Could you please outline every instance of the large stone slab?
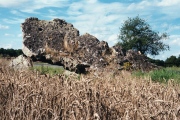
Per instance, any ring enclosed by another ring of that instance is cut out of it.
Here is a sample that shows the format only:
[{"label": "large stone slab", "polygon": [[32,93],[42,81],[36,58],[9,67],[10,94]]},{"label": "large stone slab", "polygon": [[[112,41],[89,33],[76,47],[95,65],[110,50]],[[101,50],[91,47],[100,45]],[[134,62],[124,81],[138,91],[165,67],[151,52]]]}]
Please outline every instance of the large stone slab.
[{"label": "large stone slab", "polygon": [[95,68],[104,67],[110,63],[115,56],[119,54],[114,48],[109,48],[108,43],[104,41],[100,41],[95,37],[89,34],[88,33],[80,36],[79,34],[79,30],[73,27],[73,25],[61,19],[54,19],[51,21],[40,20],[37,18],[29,18],[25,20],[25,22],[21,24],[23,35],[23,52],[25,55],[34,59],[41,60],[48,60],[53,63],[63,65],[65,69],[72,71],[81,72],[86,70],[84,69],[88,67]]}]

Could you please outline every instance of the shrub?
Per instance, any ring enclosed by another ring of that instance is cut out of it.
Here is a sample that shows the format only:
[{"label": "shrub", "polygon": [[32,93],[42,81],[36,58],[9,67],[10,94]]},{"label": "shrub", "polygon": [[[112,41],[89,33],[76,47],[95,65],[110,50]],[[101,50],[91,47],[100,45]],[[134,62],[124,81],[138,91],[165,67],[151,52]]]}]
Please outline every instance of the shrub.
[{"label": "shrub", "polygon": [[127,62],[123,63],[123,68],[126,70],[130,70],[131,66],[131,63],[130,62]]}]

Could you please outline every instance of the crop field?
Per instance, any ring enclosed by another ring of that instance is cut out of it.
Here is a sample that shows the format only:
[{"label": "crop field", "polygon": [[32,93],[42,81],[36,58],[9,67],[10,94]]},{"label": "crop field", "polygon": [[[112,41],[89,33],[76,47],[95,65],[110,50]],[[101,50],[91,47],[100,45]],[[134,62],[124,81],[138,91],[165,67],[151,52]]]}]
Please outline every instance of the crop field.
[{"label": "crop field", "polygon": [[78,78],[71,76],[67,76],[63,74],[58,74],[54,76],[50,76],[45,74],[41,74],[38,72],[30,70],[28,71],[15,71],[10,69],[5,66],[2,59],[0,62],[0,118],[3,120],[180,120],[180,85],[176,83],[173,79],[168,80],[167,84],[152,81],[150,77],[136,77],[132,76],[130,72],[124,71],[119,71],[119,73],[114,75],[110,72],[93,74],[95,73],[90,73],[86,75],[82,75]]}]

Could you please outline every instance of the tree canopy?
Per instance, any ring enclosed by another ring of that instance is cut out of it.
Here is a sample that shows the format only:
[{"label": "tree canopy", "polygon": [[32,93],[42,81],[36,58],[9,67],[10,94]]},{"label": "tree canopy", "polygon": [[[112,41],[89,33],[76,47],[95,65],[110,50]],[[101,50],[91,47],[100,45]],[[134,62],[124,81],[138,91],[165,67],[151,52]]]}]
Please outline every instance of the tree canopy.
[{"label": "tree canopy", "polygon": [[180,66],[180,54],[178,58],[175,57],[177,56],[172,56],[174,55],[171,56],[165,60],[165,62],[166,66],[170,67],[175,66]]},{"label": "tree canopy", "polygon": [[118,38],[121,40],[117,43],[120,44],[126,52],[127,50],[132,49],[138,51],[139,51],[143,54],[158,55],[160,51],[169,50],[169,46],[163,43],[161,40],[165,39],[169,38],[168,37],[167,33],[162,33],[164,34],[159,35],[159,33],[152,30],[150,26],[146,21],[142,19],[138,16],[134,18],[127,18],[129,19],[125,21],[120,29],[120,33],[118,36]]},{"label": "tree canopy", "polygon": [[17,49],[17,50],[10,48],[12,49],[8,49],[0,48],[0,56],[7,57],[7,56],[12,57],[16,57],[24,53],[22,51],[21,49]]}]

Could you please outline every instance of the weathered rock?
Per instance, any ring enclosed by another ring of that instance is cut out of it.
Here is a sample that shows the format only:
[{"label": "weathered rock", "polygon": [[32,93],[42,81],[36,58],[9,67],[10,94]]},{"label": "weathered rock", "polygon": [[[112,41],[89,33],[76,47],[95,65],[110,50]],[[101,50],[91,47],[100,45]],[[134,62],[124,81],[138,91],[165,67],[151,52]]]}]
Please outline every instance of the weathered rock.
[{"label": "weathered rock", "polygon": [[[68,49],[63,46],[66,44],[67,40],[69,40],[68,42],[72,42],[70,40],[73,42],[78,35],[79,37],[79,31],[73,27],[73,25],[68,23],[63,20],[59,19],[55,19],[52,21],[38,20],[38,18],[27,18],[23,24],[22,22],[23,40],[23,53],[27,56],[31,57],[32,56],[42,55],[42,54],[46,53],[45,48],[46,47],[50,48],[51,50],[55,50],[59,52],[62,50],[66,49]],[[67,46],[65,47],[69,47],[70,46]],[[72,48],[68,48],[70,49]],[[68,39],[69,38],[71,39]]]},{"label": "weathered rock", "polygon": [[16,58],[10,61],[9,66],[10,67],[16,70],[26,70],[33,66],[32,63],[31,59],[28,58],[22,55],[21,55]]},{"label": "weathered rock", "polygon": [[95,37],[89,34],[85,34],[81,36],[79,36],[79,31],[75,28],[74,28],[72,24],[66,22],[66,21],[59,19],[55,19],[51,21],[38,20],[38,18],[27,18],[23,24],[22,22],[23,40],[23,52],[26,56],[41,60],[44,59],[49,60],[53,63],[59,64],[63,65],[65,69],[72,71],[80,72],[85,71],[85,68],[92,66],[93,68],[106,66],[111,60],[111,56],[113,56],[114,49],[109,48],[108,44],[104,41],[100,41]]},{"label": "weathered rock", "polygon": [[[126,52],[126,56],[120,58],[122,59],[119,61],[119,63],[121,66],[122,67],[127,67],[128,69],[137,70],[145,71],[149,71],[155,68],[156,68],[158,67],[154,64],[148,61],[148,60],[147,56],[144,55],[139,52],[141,51],[136,52],[138,51],[129,50]],[[126,64],[123,63],[130,63],[125,65]]]}]

